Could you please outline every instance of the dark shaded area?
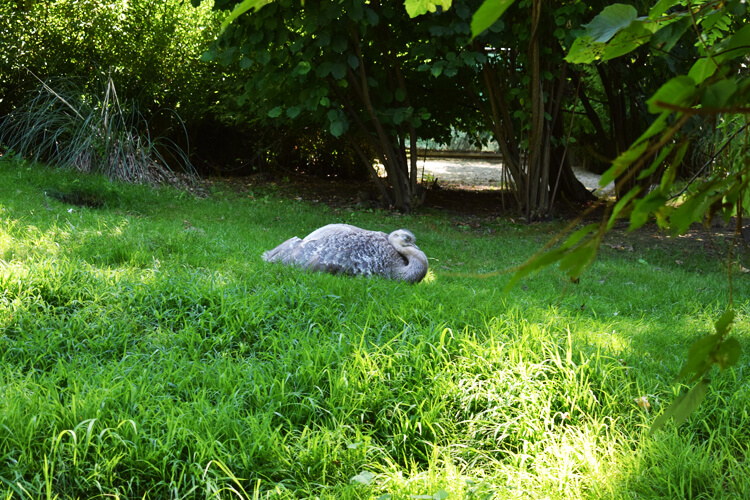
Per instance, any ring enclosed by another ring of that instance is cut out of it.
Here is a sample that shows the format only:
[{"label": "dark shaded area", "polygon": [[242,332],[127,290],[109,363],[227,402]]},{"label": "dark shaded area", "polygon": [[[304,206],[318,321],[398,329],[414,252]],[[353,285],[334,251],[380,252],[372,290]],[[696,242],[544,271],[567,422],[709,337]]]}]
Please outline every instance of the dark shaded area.
[{"label": "dark shaded area", "polygon": [[45,195],[64,203],[81,207],[96,208],[101,208],[107,205],[107,198],[96,192],[90,192],[83,190],[75,189],[68,191],[64,191],[53,189],[45,190]]}]

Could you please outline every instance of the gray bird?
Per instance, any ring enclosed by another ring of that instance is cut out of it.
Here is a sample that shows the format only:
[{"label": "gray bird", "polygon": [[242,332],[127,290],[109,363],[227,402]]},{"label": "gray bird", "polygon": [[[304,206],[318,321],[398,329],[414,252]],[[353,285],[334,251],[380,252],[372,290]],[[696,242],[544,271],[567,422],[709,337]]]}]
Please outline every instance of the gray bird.
[{"label": "gray bird", "polygon": [[399,229],[389,234],[377,231],[370,231],[346,224],[330,224],[315,230],[303,239],[296,237],[291,238],[275,248],[263,253],[262,258],[268,262],[280,262],[286,265],[295,265],[307,270],[325,272],[333,274],[364,275],[379,275],[390,279],[416,283],[422,280],[427,273],[428,265],[427,257],[415,244],[415,237],[409,230]]}]

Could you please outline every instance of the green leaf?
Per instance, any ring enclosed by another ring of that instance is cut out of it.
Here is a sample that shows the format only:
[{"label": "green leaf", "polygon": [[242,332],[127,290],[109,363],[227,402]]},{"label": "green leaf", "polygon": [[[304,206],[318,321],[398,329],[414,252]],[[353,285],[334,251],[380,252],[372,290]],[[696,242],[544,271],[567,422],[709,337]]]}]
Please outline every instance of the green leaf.
[{"label": "green leaf", "polygon": [[324,61],[317,67],[316,72],[316,76],[320,78],[324,78],[331,73],[332,68],[333,64],[329,61]]},{"label": "green leaf", "polygon": [[643,198],[635,202],[630,217],[630,222],[629,231],[632,231],[640,227],[646,223],[650,214],[655,212],[666,204],[667,199],[660,191],[656,190],[649,193]]},{"label": "green leaf", "polygon": [[650,9],[649,14],[650,19],[654,20],[662,16],[667,10],[675,5],[681,1],[679,0],[659,0],[655,6]]},{"label": "green leaf", "polygon": [[[668,193],[672,186],[676,177],[677,172],[682,163],[682,161],[690,145],[690,141],[684,141],[675,154],[670,164],[662,176],[660,185],[660,189],[664,194]],[[672,148],[663,148],[667,150]]]},{"label": "green leaf", "polygon": [[587,235],[592,232],[597,230],[599,227],[599,223],[593,223],[585,226],[579,229],[570,235],[566,241],[561,245],[561,249],[568,249],[573,247],[577,244]]},{"label": "green leaf", "polygon": [[732,181],[731,176],[724,179],[713,179],[703,182],[695,192],[691,193],[689,197],[682,202],[671,215],[670,222],[673,232],[677,234],[682,234],[689,228],[692,223],[702,220],[703,216],[714,202],[721,199],[726,193],[727,187]]},{"label": "green leaf", "polygon": [[626,208],[630,201],[642,191],[642,188],[639,186],[635,186],[627,193],[623,196],[618,201],[615,205],[610,216],[607,226],[607,230],[610,230],[614,225],[620,213]]},{"label": "green leaf", "polygon": [[343,53],[347,50],[348,46],[348,42],[346,37],[339,35],[335,35],[332,44],[331,42],[331,47],[335,52],[339,53]]},{"label": "green leaf", "polygon": [[350,479],[350,482],[356,482],[365,485],[370,485],[376,476],[370,471],[363,471]]},{"label": "green leaf", "polygon": [[330,133],[335,137],[340,137],[344,132],[344,124],[342,121],[338,120],[336,121],[331,122],[330,127]]},{"label": "green leaf", "polygon": [[330,33],[326,31],[322,31],[314,36],[316,42],[316,46],[320,48],[325,48],[330,45],[331,39]]},{"label": "green leaf", "polygon": [[649,41],[652,35],[651,31],[645,27],[644,23],[636,20],[615,35],[613,39],[606,43],[606,47],[602,56],[602,60],[608,60],[616,58],[629,53]]},{"label": "green leaf", "polygon": [[518,269],[511,278],[505,288],[503,293],[506,294],[524,277],[538,270],[548,266],[560,260],[564,255],[564,250],[559,249],[555,249],[531,258]]},{"label": "green leaf", "polygon": [[331,74],[336,80],[340,80],[346,77],[346,66],[342,63],[334,63],[331,68]]},{"label": "green leaf", "polygon": [[652,436],[656,431],[660,430],[673,415],[675,412],[679,403],[685,398],[685,393],[676,399],[672,404],[668,406],[662,414],[654,420],[648,432],[648,436]]},{"label": "green leaf", "polygon": [[717,64],[710,58],[704,57],[697,60],[690,69],[687,75],[697,84],[699,84],[714,74],[718,68]]},{"label": "green leaf", "polygon": [[715,57],[718,63],[722,63],[734,58],[750,53],[750,24],[746,24],[728,39],[723,42],[727,45],[716,47],[720,49],[715,55]]},{"label": "green leaf", "polygon": [[264,50],[257,53],[257,59],[260,64],[265,65],[269,63],[271,58],[271,55],[269,51],[265,50]]},{"label": "green leaf", "polygon": [[230,23],[237,19],[241,15],[251,9],[256,12],[262,7],[274,0],[245,0],[237,5],[222,23],[219,31],[223,33]]},{"label": "green leaf", "polygon": [[720,108],[726,105],[728,101],[732,98],[737,89],[737,82],[733,79],[723,79],[712,84],[704,90],[701,100],[701,104],[705,107],[712,108]]},{"label": "green leaf", "polygon": [[367,7],[364,9],[365,15],[367,21],[369,25],[375,26],[379,24],[379,16],[377,12],[371,8]]},{"label": "green leaf", "polygon": [[656,170],[664,161],[669,153],[674,149],[675,143],[671,143],[662,148],[658,156],[647,169],[640,171],[637,177],[638,180],[644,179],[649,176],[653,174]]},{"label": "green leaf", "polygon": [[606,48],[606,45],[601,43],[594,43],[590,36],[581,36],[576,38],[571,47],[568,54],[565,58],[566,61],[573,64],[587,64],[592,62],[601,58]]},{"label": "green leaf", "polygon": [[724,340],[715,354],[715,361],[719,366],[723,370],[736,364],[740,357],[742,351],[740,343],[734,338],[729,338]]},{"label": "green leaf", "polygon": [[659,113],[664,110],[660,103],[664,103],[679,106],[687,106],[691,104],[691,99],[696,95],[698,91],[695,85],[695,81],[689,76],[680,75],[671,79],[661,86],[657,92],[647,101],[649,113]]},{"label": "green leaf", "polygon": [[293,119],[297,117],[300,113],[302,109],[298,106],[292,106],[286,110],[286,114],[289,118]]},{"label": "green leaf", "polygon": [[565,272],[570,278],[577,278],[588,265],[595,259],[598,248],[598,238],[588,242],[584,245],[571,251],[561,259],[558,265],[561,271]]},{"label": "green leaf", "polygon": [[688,359],[681,370],[676,377],[674,381],[679,381],[691,373],[695,373],[694,379],[702,377],[708,370],[712,363],[710,355],[717,347],[721,339],[721,335],[711,334],[699,340],[692,345],[688,352]]},{"label": "green leaf", "polygon": [[643,143],[633,145],[626,151],[622,153],[614,160],[612,165],[602,176],[599,183],[600,187],[604,187],[615,180],[620,175],[635,161],[640,157],[648,146],[648,142],[641,142]]},{"label": "green leaf", "polygon": [[396,89],[394,94],[396,101],[400,102],[404,101],[406,97],[406,93],[403,89],[399,88],[397,89]]},{"label": "green leaf", "polygon": [[359,59],[354,55],[349,55],[347,59],[347,61],[349,65],[352,69],[356,69],[359,65]]},{"label": "green leaf", "polygon": [[253,60],[247,57],[243,57],[240,61],[240,68],[242,69],[246,69],[252,66],[253,62]]},{"label": "green leaf", "polygon": [[515,0],[485,0],[473,15],[471,23],[471,29],[472,39],[475,38],[495,23]]},{"label": "green leaf", "polygon": [[593,42],[606,42],[613,38],[619,31],[628,27],[637,17],[637,11],[633,6],[622,4],[614,4],[604,8],[589,24],[585,25],[586,29],[586,35],[590,36]]},{"label": "green leaf", "polygon": [[663,427],[668,420],[674,415],[676,424],[681,423],[691,414],[695,411],[707,393],[709,381],[703,380],[688,392],[679,397],[665,410],[663,414],[656,418],[649,430],[648,435],[650,436]]},{"label": "green leaf", "polygon": [[397,125],[402,123],[404,120],[406,116],[406,108],[399,108],[395,110],[393,117],[393,123]]},{"label": "green leaf", "polygon": [[[569,236],[565,243],[556,249],[550,250],[543,254],[532,257],[516,271],[506,286],[503,293],[507,293],[524,277],[534,272],[561,260],[569,254],[571,248],[576,246],[585,237],[599,227],[599,224],[590,224],[578,230]],[[590,244],[592,240],[582,244],[582,246]],[[585,256],[588,252],[584,252]]]},{"label": "green leaf", "polygon": [[281,115],[283,110],[281,106],[279,106],[272,108],[268,113],[268,117],[275,118],[280,116]]},{"label": "green leaf", "polygon": [[675,402],[677,405],[674,412],[675,423],[678,425],[685,421],[698,407],[703,399],[705,398],[709,385],[709,380],[702,380],[692,388],[679,403]]},{"label": "green leaf", "polygon": [[727,334],[735,317],[735,313],[733,309],[729,309],[714,323],[714,327],[716,331],[716,334],[723,337]]},{"label": "green leaf", "polygon": [[650,43],[652,50],[661,54],[665,55],[673,49],[677,42],[685,32],[691,25],[692,21],[689,15],[683,15],[677,20],[662,26],[652,37]]},{"label": "green leaf", "polygon": [[432,13],[436,12],[438,5],[444,10],[448,10],[451,6],[453,0],[405,0],[404,4],[408,15],[412,18],[431,12]]},{"label": "green leaf", "polygon": [[200,55],[200,60],[204,62],[208,62],[213,61],[217,54],[216,48],[215,47],[211,47],[210,49]]},{"label": "green leaf", "polygon": [[651,123],[649,127],[633,144],[639,144],[646,140],[663,131],[666,127],[668,123],[668,119],[671,115],[673,111],[667,110],[669,111],[663,111],[659,117]]},{"label": "green leaf", "polygon": [[295,68],[295,72],[300,75],[304,75],[308,73],[311,69],[312,67],[309,61],[300,61]]}]

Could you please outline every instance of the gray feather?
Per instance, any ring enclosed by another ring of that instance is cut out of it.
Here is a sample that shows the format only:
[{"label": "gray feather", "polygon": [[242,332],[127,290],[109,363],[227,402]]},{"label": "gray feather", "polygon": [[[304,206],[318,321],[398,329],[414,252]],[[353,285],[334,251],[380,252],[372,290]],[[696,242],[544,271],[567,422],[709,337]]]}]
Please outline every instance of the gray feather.
[{"label": "gray feather", "polygon": [[262,257],[266,261],[298,266],[308,270],[334,274],[363,275],[368,276],[377,275],[392,279],[407,281],[413,283],[421,281],[427,272],[428,265],[426,255],[414,244],[415,238],[411,232],[401,229],[388,235],[382,232],[366,230],[346,224],[331,224],[318,229],[303,239],[293,237],[272,250],[265,252]]}]

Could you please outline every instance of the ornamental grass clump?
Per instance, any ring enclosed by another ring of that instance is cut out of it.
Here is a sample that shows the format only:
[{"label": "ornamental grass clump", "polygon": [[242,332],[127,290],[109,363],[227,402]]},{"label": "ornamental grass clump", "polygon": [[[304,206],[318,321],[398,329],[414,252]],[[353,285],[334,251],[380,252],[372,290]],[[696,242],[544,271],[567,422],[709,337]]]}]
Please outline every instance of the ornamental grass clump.
[{"label": "ornamental grass clump", "polygon": [[62,168],[73,168],[82,172],[104,174],[108,179],[136,183],[182,185],[193,176],[194,170],[185,151],[172,141],[163,137],[150,137],[149,122],[139,111],[136,102],[122,103],[118,99],[114,81],[108,76],[100,95],[90,92],[73,80],[60,79],[52,83],[43,82],[18,108],[0,121],[0,147],[22,158]]}]

